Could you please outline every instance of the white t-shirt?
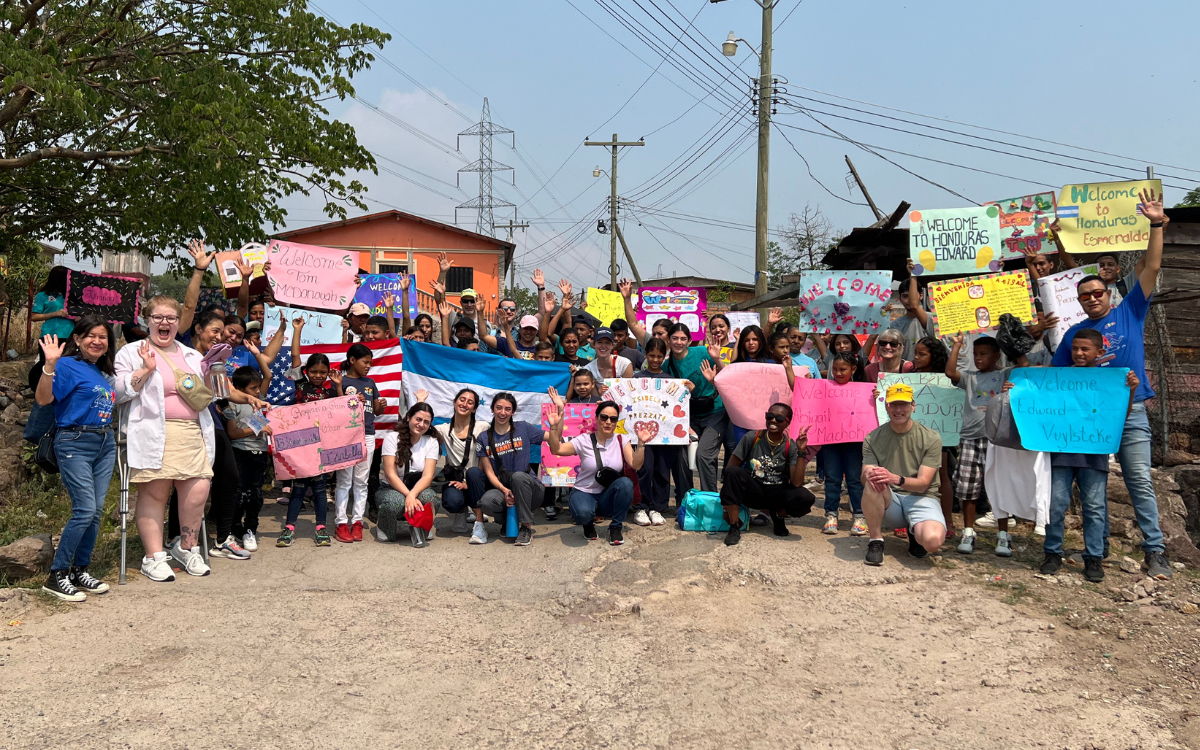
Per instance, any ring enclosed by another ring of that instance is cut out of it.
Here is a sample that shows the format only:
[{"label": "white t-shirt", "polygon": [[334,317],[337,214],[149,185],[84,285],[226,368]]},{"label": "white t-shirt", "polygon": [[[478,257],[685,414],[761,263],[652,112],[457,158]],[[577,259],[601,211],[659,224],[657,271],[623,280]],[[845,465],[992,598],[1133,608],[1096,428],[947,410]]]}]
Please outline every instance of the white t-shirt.
[{"label": "white t-shirt", "polygon": [[[575,446],[575,450],[580,462],[574,489],[591,494],[603,493],[604,489],[596,480],[597,466],[592,442],[593,434],[588,433],[569,439],[570,443]],[[604,466],[621,472],[623,467],[623,459],[620,439],[615,435],[605,444],[599,444],[599,450]]]},{"label": "white t-shirt", "polygon": [[[458,438],[454,435],[451,422],[435,426],[434,429],[441,435],[446,457],[446,466],[458,467],[462,457],[462,453],[466,441]],[[476,420],[474,431],[474,437],[465,468],[469,469],[478,466],[478,459],[476,448],[479,443],[479,436],[487,431],[489,424],[485,421]]]},{"label": "white t-shirt", "polygon": [[[396,465],[396,473],[403,480],[404,475],[413,471],[424,471],[426,458],[437,460],[440,450],[438,442],[432,437],[428,435],[424,435],[412,446],[410,458],[407,466]],[[382,456],[396,456],[398,448],[398,435],[394,430],[388,432],[383,441]],[[381,483],[391,486],[387,481],[385,473],[381,471]]]},{"label": "white t-shirt", "polygon": [[[632,362],[627,358],[617,355],[615,358],[615,365],[613,369],[614,377],[621,378],[628,368],[632,368]],[[598,359],[590,362],[585,369],[592,373],[598,384],[605,378],[600,373]]]}]

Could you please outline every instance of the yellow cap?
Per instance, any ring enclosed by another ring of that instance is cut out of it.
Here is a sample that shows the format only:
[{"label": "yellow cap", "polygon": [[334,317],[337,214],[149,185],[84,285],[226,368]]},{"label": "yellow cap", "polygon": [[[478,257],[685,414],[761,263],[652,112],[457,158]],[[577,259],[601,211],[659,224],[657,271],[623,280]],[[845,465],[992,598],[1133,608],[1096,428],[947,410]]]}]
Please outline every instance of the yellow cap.
[{"label": "yellow cap", "polygon": [[914,399],[914,393],[912,387],[903,383],[897,383],[888,387],[886,391],[886,403],[890,403],[900,401],[912,403]]}]

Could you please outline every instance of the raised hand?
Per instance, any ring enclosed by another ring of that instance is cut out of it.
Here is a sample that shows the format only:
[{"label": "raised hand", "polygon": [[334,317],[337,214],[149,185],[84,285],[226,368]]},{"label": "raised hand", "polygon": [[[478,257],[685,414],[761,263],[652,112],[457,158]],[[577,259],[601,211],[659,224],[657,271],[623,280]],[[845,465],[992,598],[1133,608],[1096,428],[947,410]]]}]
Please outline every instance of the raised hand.
[{"label": "raised hand", "polygon": [[562,305],[564,309],[570,309],[574,307],[575,302],[575,298],[573,294],[569,294],[563,298]]},{"label": "raised hand", "polygon": [[548,315],[552,315],[555,307],[556,302],[553,293],[547,293],[543,301],[543,310]]},{"label": "raised hand", "polygon": [[548,425],[551,431],[558,429],[561,425],[563,420],[564,407],[561,401],[555,402],[555,409],[547,412],[546,419]]},{"label": "raised hand", "polygon": [[632,293],[632,281],[626,278],[620,280],[618,283],[618,289],[620,293],[624,298],[629,299]]},{"label": "raised hand", "polygon": [[1153,189],[1143,189],[1139,194],[1143,215],[1152,223],[1164,223],[1168,221],[1164,209],[1162,200],[1163,196],[1161,193],[1156,194]]},{"label": "raised hand", "polygon": [[245,262],[243,258],[239,255],[234,261],[235,266],[239,273],[242,279],[248,283],[253,272],[253,268],[251,264]]},{"label": "raised hand", "polygon": [[[293,326],[297,329],[302,329],[306,323],[306,319],[302,316],[298,316],[293,319]],[[349,324],[344,318],[342,322],[345,323],[344,328],[347,328]]]},{"label": "raised hand", "polygon": [[349,329],[350,325],[348,320],[342,317],[341,321],[341,326],[343,334]]},{"label": "raised hand", "polygon": [[768,319],[769,326],[773,328],[776,323],[780,322],[783,318],[783,312],[781,307],[775,307],[770,309]]},{"label": "raised hand", "polygon": [[558,287],[563,296],[570,294],[572,290],[572,286],[570,282],[564,279],[560,279],[558,283]]},{"label": "raised hand", "polygon": [[739,339],[742,328],[738,327],[740,328],[734,329],[731,333],[731,341],[735,342]]},{"label": "raised hand", "polygon": [[713,383],[715,380],[716,370],[708,360],[701,361],[701,373],[708,382]]},{"label": "raised hand", "polygon": [[428,391],[425,389],[417,389],[416,394],[417,403],[427,402],[428,396]]},{"label": "raised hand", "polygon": [[401,290],[407,290],[413,277],[406,274],[402,274],[399,279],[399,286]]},{"label": "raised hand", "polygon": [[537,288],[542,288],[545,284],[544,276],[541,269],[535,269],[531,277],[531,279]]},{"label": "raised hand", "polygon": [[328,378],[336,385],[340,387],[342,384],[342,373],[340,369],[332,368],[329,372]]},{"label": "raised hand", "polygon": [[193,258],[195,268],[203,271],[207,269],[215,256],[215,252],[212,253],[206,252],[204,243],[200,240],[194,239],[189,241],[188,248],[189,255]]},{"label": "raised hand", "polygon": [[445,285],[436,280],[431,280],[430,285],[431,287],[437,295],[444,296],[445,294]]},{"label": "raised hand", "polygon": [[963,346],[964,342],[964,335],[960,333],[953,336],[952,342],[954,346],[959,347]]},{"label": "raised hand", "polygon": [[45,355],[47,365],[54,365],[62,355],[65,347],[65,341],[61,343],[56,335],[48,334],[41,338],[39,343],[41,348]]},{"label": "raised hand", "polygon": [[440,316],[444,318],[449,317],[453,312],[453,308],[447,301],[443,301],[438,304],[438,309]]},{"label": "raised hand", "polygon": [[440,252],[438,255],[438,259],[439,267],[442,272],[447,272],[454,264],[454,260],[448,260],[446,252]]},{"label": "raised hand", "polygon": [[798,435],[795,440],[798,449],[801,453],[806,450],[808,445],[808,434],[810,426],[806,425],[801,427]]},{"label": "raised hand", "polygon": [[720,341],[719,336],[715,334],[710,334],[706,343],[707,350],[709,355],[713,360],[718,361],[720,360],[722,346],[724,342]]},{"label": "raised hand", "polygon": [[635,428],[635,433],[639,442],[644,446],[650,443],[654,438],[656,434],[647,428],[642,422],[637,422]]},{"label": "raised hand", "polygon": [[253,344],[248,342],[244,342],[245,348],[256,358],[260,356],[261,352],[259,348]]},{"label": "raised hand", "polygon": [[547,389],[547,393],[552,402],[557,407],[561,409],[565,402],[562,396],[558,393],[557,389],[552,386]]},{"label": "raised hand", "polygon": [[383,294],[381,300],[385,310],[394,308],[396,297],[389,291]]},{"label": "raised hand", "polygon": [[150,345],[148,341],[144,341],[138,349],[138,354],[142,361],[144,368],[149,371],[156,370],[156,362],[154,350]]},{"label": "raised hand", "polygon": [[906,269],[911,276],[915,268],[915,263],[911,257],[908,257],[906,264]]}]

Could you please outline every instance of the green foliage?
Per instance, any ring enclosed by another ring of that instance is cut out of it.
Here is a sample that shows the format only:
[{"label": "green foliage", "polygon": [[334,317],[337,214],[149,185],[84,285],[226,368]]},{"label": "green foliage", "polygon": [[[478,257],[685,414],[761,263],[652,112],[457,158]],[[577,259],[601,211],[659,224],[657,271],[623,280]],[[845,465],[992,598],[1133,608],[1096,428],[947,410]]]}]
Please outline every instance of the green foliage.
[{"label": "green foliage", "polygon": [[17,238],[9,244],[5,259],[8,267],[3,281],[5,291],[9,294],[15,307],[19,308],[28,302],[28,282],[33,281],[35,293],[44,283],[51,266],[46,256],[42,254],[41,245],[29,238]]},{"label": "green foliage", "polygon": [[374,169],[374,161],[347,124],[328,119],[327,101],[354,95],[349,79],[374,61],[366,45],[381,45],[391,37],[366,25],[341,28],[308,11],[305,0],[96,0],[86,3],[0,3],[0,113],[0,248],[10,248],[16,239],[54,236],[83,257],[96,257],[106,248],[137,248],[151,257],[172,254],[188,236],[204,236],[213,247],[233,247],[263,234],[263,225],[279,226],[285,216],[278,199],[294,193],[320,192],[330,217],[345,217],[345,203],[364,209],[362,183],[343,180],[347,170]]},{"label": "green foliage", "polygon": [[1200,187],[1198,187],[1190,191],[1189,191],[1181,202],[1177,203],[1175,207],[1179,208],[1184,207],[1200,207]]},{"label": "green foliage", "polygon": [[517,312],[518,317],[526,315],[533,315],[537,313],[538,301],[536,292],[519,285],[515,287],[510,287],[506,289],[506,295],[515,301],[518,309]]},{"label": "green foliage", "polygon": [[726,281],[721,283],[715,288],[708,291],[707,296],[708,303],[723,304],[728,302],[731,294],[735,287],[732,283]]}]

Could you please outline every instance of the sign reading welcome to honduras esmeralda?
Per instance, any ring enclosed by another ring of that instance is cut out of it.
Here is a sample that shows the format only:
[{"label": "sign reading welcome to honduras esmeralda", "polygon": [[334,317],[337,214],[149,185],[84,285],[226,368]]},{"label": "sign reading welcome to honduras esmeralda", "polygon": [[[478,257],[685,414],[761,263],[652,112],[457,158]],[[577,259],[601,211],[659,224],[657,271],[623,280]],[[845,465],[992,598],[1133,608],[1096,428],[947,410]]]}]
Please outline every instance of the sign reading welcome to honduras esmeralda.
[{"label": "sign reading welcome to honduras esmeralda", "polygon": [[1150,232],[1149,220],[1143,215],[1140,197],[1142,190],[1152,190],[1157,196],[1162,194],[1161,180],[1140,180],[1136,181],[1065,185],[1058,201],[1057,216],[1059,224],[1058,237],[1068,252],[1094,253],[1147,250]]}]

